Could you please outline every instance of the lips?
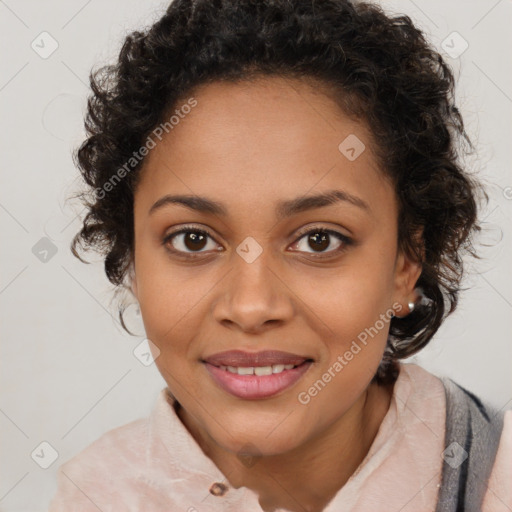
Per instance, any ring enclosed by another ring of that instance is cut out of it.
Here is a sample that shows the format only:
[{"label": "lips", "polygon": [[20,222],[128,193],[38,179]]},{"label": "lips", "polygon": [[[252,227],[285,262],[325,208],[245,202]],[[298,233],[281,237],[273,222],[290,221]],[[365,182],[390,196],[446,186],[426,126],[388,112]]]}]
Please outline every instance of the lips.
[{"label": "lips", "polygon": [[218,367],[224,366],[239,367],[261,367],[277,365],[290,365],[297,366],[312,358],[305,357],[290,353],[279,351],[263,351],[255,353],[250,353],[237,350],[233,350],[215,354],[204,359],[205,362]]},{"label": "lips", "polygon": [[250,353],[234,350],[215,354],[206,358],[202,361],[213,380],[221,389],[235,397],[250,400],[269,398],[281,393],[295,385],[309,369],[314,362],[311,358],[280,351],[263,351],[255,353]]}]

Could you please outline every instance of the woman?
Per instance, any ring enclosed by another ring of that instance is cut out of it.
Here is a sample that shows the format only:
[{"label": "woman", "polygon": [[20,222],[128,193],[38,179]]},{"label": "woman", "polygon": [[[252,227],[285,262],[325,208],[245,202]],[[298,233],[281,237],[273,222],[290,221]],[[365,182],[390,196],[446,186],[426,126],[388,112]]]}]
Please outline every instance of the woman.
[{"label": "woman", "polygon": [[425,346],[457,303],[465,253],[474,254],[472,238],[477,229],[478,185],[460,168],[457,142],[467,140],[462,119],[453,101],[453,75],[408,17],[389,17],[377,6],[341,0],[194,1],[176,0],[150,29],[127,36],[117,64],[94,75],[87,119],[88,137],[78,152],[78,163],[91,192],[86,220],[73,245],[104,251],[106,273],[112,284],[129,287],[139,304],[154,360],[166,383],[150,416],[107,433],[59,469],[59,489],[50,510],[328,511],[493,510],[512,505],[510,482],[511,419],[448,380],[442,380],[415,365],[399,363]]}]

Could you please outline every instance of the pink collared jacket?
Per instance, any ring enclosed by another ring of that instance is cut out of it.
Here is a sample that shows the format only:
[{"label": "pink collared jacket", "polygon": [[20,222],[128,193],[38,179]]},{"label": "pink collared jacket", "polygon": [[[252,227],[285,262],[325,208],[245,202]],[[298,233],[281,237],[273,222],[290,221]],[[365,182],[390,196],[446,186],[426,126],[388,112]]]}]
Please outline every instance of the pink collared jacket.
[{"label": "pink collared jacket", "polygon": [[[58,469],[58,490],[50,505],[49,512],[262,512],[257,495],[247,487],[233,488],[213,462],[204,453],[178,417],[172,397],[165,388],[159,394],[150,416],[109,431]],[[400,363],[400,370],[389,408],[367,455],[355,472],[325,508],[324,512],[435,512],[442,473],[446,410],[446,400],[442,380],[416,365]],[[482,512],[512,512],[512,411],[506,411],[498,450],[488,482]]]}]

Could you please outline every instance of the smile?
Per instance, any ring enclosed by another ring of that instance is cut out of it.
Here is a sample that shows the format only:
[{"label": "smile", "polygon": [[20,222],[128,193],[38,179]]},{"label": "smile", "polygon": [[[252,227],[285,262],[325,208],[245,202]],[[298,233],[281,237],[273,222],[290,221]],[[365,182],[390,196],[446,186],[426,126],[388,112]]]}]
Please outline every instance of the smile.
[{"label": "smile", "polygon": [[276,364],[271,366],[251,367],[239,367],[227,366],[221,365],[220,368],[226,371],[240,375],[255,375],[259,376],[276,374],[288,370],[297,367],[291,364],[287,365],[280,364]]},{"label": "smile", "polygon": [[255,353],[247,353],[240,351],[228,351],[211,356],[202,361],[216,384],[223,390],[236,397],[244,399],[262,399],[274,396],[290,388],[307,372],[313,361],[313,359],[283,352],[273,351],[266,351]]}]

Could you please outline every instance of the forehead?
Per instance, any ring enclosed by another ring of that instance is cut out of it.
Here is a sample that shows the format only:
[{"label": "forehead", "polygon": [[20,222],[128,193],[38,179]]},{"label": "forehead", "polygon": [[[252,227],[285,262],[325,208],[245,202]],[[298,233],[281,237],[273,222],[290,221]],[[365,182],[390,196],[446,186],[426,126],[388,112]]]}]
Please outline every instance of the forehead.
[{"label": "forehead", "polygon": [[[371,132],[362,121],[349,118],[324,90],[309,83],[295,79],[269,77],[248,82],[217,82],[198,87],[174,105],[174,112],[194,99],[196,103],[192,109],[184,109],[178,123],[166,133],[147,157],[144,165],[138,194],[148,201],[155,201],[165,193],[185,193],[211,197],[241,203],[250,199],[252,208],[275,202],[279,199],[296,197],[325,189],[341,188],[353,195],[364,195],[366,202],[378,206],[379,201],[390,202],[390,185],[379,168],[372,152]],[[388,194],[384,199],[377,197],[385,188]]]}]

